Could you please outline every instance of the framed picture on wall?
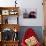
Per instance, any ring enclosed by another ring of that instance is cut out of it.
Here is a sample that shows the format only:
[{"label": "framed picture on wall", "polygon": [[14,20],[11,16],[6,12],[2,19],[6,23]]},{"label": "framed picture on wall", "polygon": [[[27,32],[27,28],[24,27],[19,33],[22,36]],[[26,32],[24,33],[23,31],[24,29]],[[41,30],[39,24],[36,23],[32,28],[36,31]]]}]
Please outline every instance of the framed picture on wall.
[{"label": "framed picture on wall", "polygon": [[36,18],[37,14],[37,11],[36,10],[32,10],[28,11],[25,9],[25,12],[23,14],[23,18]]}]

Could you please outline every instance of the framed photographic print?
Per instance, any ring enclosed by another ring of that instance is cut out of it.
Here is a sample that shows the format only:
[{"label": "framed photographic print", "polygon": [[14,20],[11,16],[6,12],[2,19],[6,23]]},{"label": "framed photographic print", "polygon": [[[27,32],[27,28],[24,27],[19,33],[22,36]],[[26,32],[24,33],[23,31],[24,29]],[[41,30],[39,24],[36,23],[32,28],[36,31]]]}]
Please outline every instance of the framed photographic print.
[{"label": "framed photographic print", "polygon": [[23,14],[23,18],[36,18],[37,14],[36,9],[34,10],[27,11],[25,8],[25,12]]},{"label": "framed photographic print", "polygon": [[9,10],[2,10],[2,15],[9,15]]}]

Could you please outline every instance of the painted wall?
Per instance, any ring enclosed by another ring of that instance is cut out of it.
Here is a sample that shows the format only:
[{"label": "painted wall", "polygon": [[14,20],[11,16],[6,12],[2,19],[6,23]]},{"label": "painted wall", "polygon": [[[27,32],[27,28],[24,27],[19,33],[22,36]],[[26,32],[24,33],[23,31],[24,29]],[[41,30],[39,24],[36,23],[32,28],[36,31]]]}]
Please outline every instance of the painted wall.
[{"label": "painted wall", "polygon": [[[43,9],[42,2],[44,1],[40,0],[17,0],[17,2],[18,4],[16,5],[20,7],[19,12],[20,17],[19,18],[19,24],[22,26],[43,26]],[[23,13],[26,8],[29,13],[32,9],[36,9],[37,15],[36,14],[37,18],[35,19],[24,19],[23,17]],[[14,1],[16,0],[8,0],[10,1],[6,0],[0,0],[0,6],[5,7],[3,6],[7,7],[11,6],[15,6],[15,5]]]},{"label": "painted wall", "polygon": [[[43,11],[42,0],[28,0],[22,1],[23,0],[19,1],[21,5],[20,10],[21,8],[20,12],[21,14],[20,15],[20,19],[19,17],[20,23],[19,24],[23,26],[43,26]],[[24,19],[23,17],[23,13],[24,9],[27,9],[28,12],[32,10],[32,9],[36,9],[37,13],[37,16],[36,14],[37,18],[35,19]],[[24,2],[24,3],[23,4],[23,2]]]},{"label": "painted wall", "polygon": [[[42,10],[43,6],[42,6],[42,0],[29,0],[27,1],[27,0],[24,1],[24,5],[21,0],[21,5],[22,7],[20,8],[22,13],[20,17],[20,25],[22,25],[22,26],[42,26],[43,25],[43,10]],[[36,19],[22,19],[23,18],[23,15],[22,14],[23,14],[23,10],[24,10],[24,8],[28,10],[28,12],[33,9],[37,9],[37,15],[36,16],[38,17]],[[22,5],[23,4],[23,5]]]}]

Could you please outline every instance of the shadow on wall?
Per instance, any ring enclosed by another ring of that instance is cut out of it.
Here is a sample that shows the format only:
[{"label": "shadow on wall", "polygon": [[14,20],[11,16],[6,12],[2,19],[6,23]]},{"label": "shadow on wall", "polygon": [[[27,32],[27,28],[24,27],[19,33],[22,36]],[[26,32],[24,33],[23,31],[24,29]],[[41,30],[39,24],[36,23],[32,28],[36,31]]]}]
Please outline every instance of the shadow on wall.
[{"label": "shadow on wall", "polygon": [[20,43],[23,37],[25,32],[28,28],[32,28],[36,33],[40,42],[43,43],[43,31],[41,26],[21,26],[20,28],[19,37]]}]

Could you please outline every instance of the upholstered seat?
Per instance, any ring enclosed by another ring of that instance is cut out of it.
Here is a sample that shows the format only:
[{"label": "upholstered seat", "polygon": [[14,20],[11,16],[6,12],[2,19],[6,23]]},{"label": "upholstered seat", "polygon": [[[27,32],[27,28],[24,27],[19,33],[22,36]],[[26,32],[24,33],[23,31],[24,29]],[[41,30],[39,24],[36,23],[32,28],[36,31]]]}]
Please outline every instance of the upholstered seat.
[{"label": "upholstered seat", "polygon": [[[23,38],[22,39],[21,45],[24,46],[33,46],[34,43],[34,46],[41,46],[41,43],[40,45],[38,38],[37,40],[37,35],[32,28],[31,28],[27,29],[27,31],[25,33]],[[34,40],[34,41],[33,42],[33,40]],[[29,44],[28,45],[28,43],[29,43]]]}]

